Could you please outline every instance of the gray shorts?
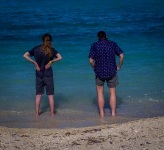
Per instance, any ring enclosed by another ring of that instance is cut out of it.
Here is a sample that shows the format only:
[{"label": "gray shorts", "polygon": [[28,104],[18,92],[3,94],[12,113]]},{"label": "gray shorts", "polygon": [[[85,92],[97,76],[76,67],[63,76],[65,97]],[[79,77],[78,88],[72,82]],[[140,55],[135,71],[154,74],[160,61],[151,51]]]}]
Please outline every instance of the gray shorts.
[{"label": "gray shorts", "polygon": [[42,77],[36,77],[36,95],[39,95],[44,94],[44,88],[46,88],[46,94],[49,95],[53,95],[54,93],[54,85],[53,76],[49,77],[45,77],[41,78]]},{"label": "gray shorts", "polygon": [[108,87],[110,88],[114,88],[119,84],[118,80],[118,76],[116,74],[114,77],[105,79],[106,78],[102,78],[96,77],[95,82],[96,80],[96,85],[100,86],[104,86],[105,81],[106,82]]}]

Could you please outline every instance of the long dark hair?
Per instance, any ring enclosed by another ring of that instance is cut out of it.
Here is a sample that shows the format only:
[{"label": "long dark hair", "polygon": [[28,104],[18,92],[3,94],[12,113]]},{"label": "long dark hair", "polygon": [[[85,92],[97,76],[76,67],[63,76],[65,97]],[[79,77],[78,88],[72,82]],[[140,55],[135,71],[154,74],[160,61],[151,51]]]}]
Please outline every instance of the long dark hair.
[{"label": "long dark hair", "polygon": [[49,34],[44,34],[42,37],[42,43],[41,48],[44,54],[49,56],[50,58],[52,55],[52,36]]}]

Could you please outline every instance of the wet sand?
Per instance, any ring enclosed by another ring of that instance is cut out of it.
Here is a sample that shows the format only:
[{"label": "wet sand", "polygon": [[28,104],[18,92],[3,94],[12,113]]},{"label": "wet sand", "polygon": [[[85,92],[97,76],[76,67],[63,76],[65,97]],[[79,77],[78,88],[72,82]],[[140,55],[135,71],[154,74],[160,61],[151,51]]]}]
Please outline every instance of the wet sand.
[{"label": "wet sand", "polygon": [[54,149],[61,150],[65,149],[78,150],[76,149],[85,150],[91,149],[98,150],[131,150],[129,149],[136,150],[141,150],[145,149],[152,150],[162,150],[164,146],[164,117],[158,117],[152,118],[142,119],[125,123],[119,124],[105,125],[89,127],[81,128],[52,129],[27,128],[14,128],[0,127],[0,149],[10,150],[19,149],[25,149],[30,150],[39,149],[43,150],[47,149],[48,150]]}]

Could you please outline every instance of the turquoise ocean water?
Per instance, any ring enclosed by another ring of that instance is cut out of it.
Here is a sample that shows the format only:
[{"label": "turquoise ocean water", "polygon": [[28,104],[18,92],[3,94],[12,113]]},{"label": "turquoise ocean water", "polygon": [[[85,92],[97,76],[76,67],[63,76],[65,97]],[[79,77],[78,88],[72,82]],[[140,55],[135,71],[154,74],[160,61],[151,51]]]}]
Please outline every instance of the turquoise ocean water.
[{"label": "turquoise ocean water", "polygon": [[[60,127],[75,127],[97,125],[101,124],[120,123],[126,121],[140,118],[162,116],[164,115],[164,20],[164,12],[163,10],[164,2],[160,0],[137,0],[132,1],[128,0],[105,0],[101,1],[95,0],[85,0],[81,1],[71,0],[56,0],[48,2],[44,0],[36,1],[30,0],[26,1],[16,0],[0,0],[0,7],[1,10],[0,15],[0,85],[0,125],[12,127],[43,127],[47,128]],[[117,88],[117,117],[111,119],[108,103],[108,90],[105,85],[105,90],[106,106],[105,104],[106,118],[100,121],[97,109],[97,104],[94,77],[93,71],[88,62],[88,54],[90,49],[90,45],[97,40],[96,34],[100,30],[105,30],[109,39],[115,41],[124,50],[125,60],[122,69],[118,72],[119,78],[119,85]],[[35,85],[35,70],[33,65],[28,62],[22,57],[25,52],[41,42],[41,36],[45,33],[50,33],[53,37],[53,44],[63,57],[63,60],[53,65],[55,89],[55,103],[56,115],[54,119],[49,117],[49,106],[46,95],[42,95],[41,110],[43,112],[38,120],[34,119]]]}]

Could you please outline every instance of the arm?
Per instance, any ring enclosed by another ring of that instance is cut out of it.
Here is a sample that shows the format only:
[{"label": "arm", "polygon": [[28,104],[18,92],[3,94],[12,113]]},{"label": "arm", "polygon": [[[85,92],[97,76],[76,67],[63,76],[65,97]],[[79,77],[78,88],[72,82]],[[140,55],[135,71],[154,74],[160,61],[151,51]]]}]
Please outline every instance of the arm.
[{"label": "arm", "polygon": [[52,64],[53,63],[61,60],[62,58],[62,57],[58,52],[56,55],[56,58],[52,60],[47,64],[46,64],[45,68],[48,69]]},{"label": "arm", "polygon": [[30,56],[29,52],[26,52],[23,56],[25,59],[34,64],[37,71],[40,71],[40,67],[38,65],[34,60],[30,58]]},{"label": "arm", "polygon": [[117,67],[117,70],[121,69],[121,67],[123,63],[124,58],[124,54],[122,52],[119,56],[119,63]]},{"label": "arm", "polygon": [[89,59],[90,65],[91,65],[93,69],[95,65],[95,63],[94,59],[90,58]]},{"label": "arm", "polygon": [[61,60],[62,58],[62,57],[58,52],[56,55],[56,58],[49,62],[50,64],[50,62],[53,63]]}]

